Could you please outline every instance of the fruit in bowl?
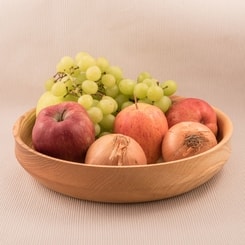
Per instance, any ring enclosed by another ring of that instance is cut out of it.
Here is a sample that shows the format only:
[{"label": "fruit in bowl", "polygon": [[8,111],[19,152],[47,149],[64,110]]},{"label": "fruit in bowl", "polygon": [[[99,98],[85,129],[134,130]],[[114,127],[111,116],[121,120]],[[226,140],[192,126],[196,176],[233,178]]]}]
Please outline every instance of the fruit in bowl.
[{"label": "fruit in bowl", "polygon": [[[232,133],[232,124],[229,118],[221,111],[211,106],[205,108],[203,103],[187,103],[183,106],[185,98],[172,97],[178,86],[171,80],[161,82],[146,72],[140,73],[136,79],[125,78],[120,67],[110,65],[106,59],[101,57],[95,58],[86,53],[82,52],[77,54],[75,58],[63,57],[57,65],[57,70],[55,75],[46,81],[45,85],[46,91],[39,99],[35,108],[22,115],[14,125],[15,151],[17,159],[24,168],[41,183],[51,189],[64,194],[78,198],[89,200],[107,202],[139,202],[157,200],[177,195],[188,191],[204,183],[217,173],[228,159],[230,154],[230,140]],[[169,144],[164,139],[171,131],[180,121],[171,120],[177,117],[186,122],[205,124],[201,117],[209,107],[208,115],[215,132],[209,129],[214,140],[214,144],[198,144],[193,139],[206,143],[206,136],[202,133],[200,138],[199,132],[187,137],[192,142],[186,141],[188,154],[184,154],[181,158],[165,158],[164,152],[161,159],[161,148]],[[89,151],[93,161],[86,160]],[[198,151],[194,147],[193,142],[197,145]],[[130,153],[130,159],[125,153]],[[111,152],[107,149],[109,145]],[[185,117],[189,113],[189,117]]]},{"label": "fruit in bowl", "polygon": [[41,153],[49,155],[55,157],[66,160],[82,162],[85,158],[86,153],[90,145],[94,142],[95,138],[95,131],[94,126],[85,109],[79,104],[75,102],[64,102],[55,105],[46,107],[39,112],[36,119],[34,126],[32,130],[32,140],[34,148]]},{"label": "fruit in bowl", "polygon": [[35,109],[31,109],[20,117],[16,122],[13,129],[13,133],[15,141],[15,154],[18,161],[24,169],[38,181],[42,184],[50,189],[60,193],[80,199],[100,202],[121,203],[130,203],[152,201],[171,197],[185,193],[205,183],[221,170],[229,158],[231,153],[231,147],[230,143],[232,134],[232,123],[228,116],[219,109],[215,109],[219,131],[217,137],[218,141],[217,145],[206,151],[200,154],[178,160],[167,162],[160,161],[153,164],[125,166],[118,166],[90,165],[58,159],[38,152],[33,148],[32,139],[32,129],[36,120]]},{"label": "fruit in bowl", "polygon": [[217,135],[217,119],[216,114],[213,108],[205,101],[201,99],[197,98],[181,98],[183,99],[179,100],[171,106],[171,108],[167,111],[166,115],[168,122],[169,128],[177,123],[185,121],[190,121],[199,122],[207,126],[214,134],[215,135]]},{"label": "fruit in bowl", "polygon": [[148,164],[156,162],[161,156],[161,147],[163,138],[166,133],[168,129],[168,124],[164,113],[157,107],[149,104],[143,103],[139,103],[128,106],[117,114],[114,124],[113,132],[123,134],[131,137],[139,143],[143,149],[146,155]]},{"label": "fruit in bowl", "polygon": [[215,146],[217,144],[217,140],[214,134],[207,126],[203,124],[198,122],[188,121],[184,121],[175,124],[170,128],[164,137],[162,143],[162,157],[164,161],[171,161],[181,159],[199,154],[208,150]]}]

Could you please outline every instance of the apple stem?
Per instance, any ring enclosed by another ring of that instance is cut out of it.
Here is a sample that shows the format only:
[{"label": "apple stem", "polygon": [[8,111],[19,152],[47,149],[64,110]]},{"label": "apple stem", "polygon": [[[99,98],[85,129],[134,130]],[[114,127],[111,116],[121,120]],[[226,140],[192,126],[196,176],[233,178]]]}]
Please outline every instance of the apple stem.
[{"label": "apple stem", "polygon": [[57,118],[57,122],[60,122],[64,120],[64,115],[66,111],[67,110],[63,110],[62,112],[58,114],[56,120]]},{"label": "apple stem", "polygon": [[136,108],[137,110],[138,108],[137,97],[134,95],[134,100]]}]

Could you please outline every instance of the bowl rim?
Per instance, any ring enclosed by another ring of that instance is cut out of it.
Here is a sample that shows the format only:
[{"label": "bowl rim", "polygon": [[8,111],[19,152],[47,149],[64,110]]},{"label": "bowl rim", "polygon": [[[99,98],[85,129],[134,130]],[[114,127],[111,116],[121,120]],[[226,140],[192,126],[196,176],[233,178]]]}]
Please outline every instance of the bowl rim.
[{"label": "bowl rim", "polygon": [[41,153],[37,151],[25,143],[20,136],[19,131],[20,133],[20,126],[22,122],[30,116],[30,114],[34,114],[31,116],[36,116],[34,115],[35,111],[35,107],[27,111],[17,119],[18,120],[14,123],[13,130],[13,135],[16,142],[17,143],[28,151],[33,153],[34,154],[43,158],[49,159],[52,161],[57,161],[66,164],[81,166],[81,168],[102,168],[117,169],[140,168],[152,168],[157,167],[162,165],[177,164],[181,162],[182,163],[186,162],[191,159],[197,158],[203,155],[214,152],[215,150],[228,142],[231,138],[233,131],[233,124],[231,120],[226,113],[225,113],[221,110],[215,107],[213,107],[215,110],[218,117],[219,118],[224,119],[226,127],[228,129],[226,133],[221,139],[218,143],[217,145],[206,151],[190,157],[177,160],[169,161],[165,162],[161,161],[160,163],[161,159],[155,163],[143,165],[129,165],[125,166],[97,165],[91,165],[83,163],[70,161],[57,158]]}]

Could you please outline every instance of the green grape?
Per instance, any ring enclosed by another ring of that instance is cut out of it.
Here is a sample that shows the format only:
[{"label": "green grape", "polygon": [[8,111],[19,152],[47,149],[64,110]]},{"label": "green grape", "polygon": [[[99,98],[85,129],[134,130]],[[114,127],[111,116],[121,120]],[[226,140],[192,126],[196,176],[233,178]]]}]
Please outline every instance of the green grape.
[{"label": "green grape", "polygon": [[138,99],[142,99],[146,97],[147,96],[148,86],[144,83],[137,83],[134,88],[134,97],[135,95]]},{"label": "green grape", "polygon": [[163,96],[160,100],[154,102],[153,104],[159,108],[165,113],[170,107],[172,103],[171,99],[167,96]]},{"label": "green grape", "polygon": [[114,112],[115,106],[115,105],[111,100],[107,99],[101,99],[98,104],[98,106],[101,110],[104,115],[110,114]]},{"label": "green grape", "polygon": [[57,72],[63,72],[70,73],[72,69],[73,66],[74,68],[75,64],[75,63],[72,57],[68,56],[64,56],[59,62],[56,67]]},{"label": "green grape", "polygon": [[74,77],[74,82],[77,86],[78,85],[82,84],[83,81],[87,80],[86,73],[85,72],[81,72]]},{"label": "green grape", "polygon": [[99,67],[95,65],[94,66],[90,66],[86,71],[86,76],[88,80],[96,81],[100,79],[101,75],[101,71]]},{"label": "green grape", "polygon": [[67,89],[65,83],[61,82],[58,82],[54,83],[54,84],[51,89],[52,94],[55,96],[60,97],[66,95],[67,91]]},{"label": "green grape", "polygon": [[89,53],[81,51],[82,52],[78,52],[75,57],[75,61],[78,62],[79,62],[82,57],[87,56],[91,56]]},{"label": "green grape", "polygon": [[83,89],[84,93],[89,94],[93,94],[97,93],[98,89],[98,86],[96,82],[89,80],[85,80],[82,84],[82,91]]},{"label": "green grape", "polygon": [[147,98],[151,100],[152,101],[156,101],[160,100],[163,96],[164,95],[163,90],[162,88],[156,85],[152,85],[154,86],[149,87],[147,93]]},{"label": "green grape", "polygon": [[164,90],[164,94],[167,96],[170,96],[174,94],[177,90],[177,83],[175,81],[171,80],[167,80],[167,81],[161,83],[160,85],[163,89]]},{"label": "green grape", "polygon": [[102,100],[107,100],[111,101],[114,105],[114,107],[112,113],[116,112],[118,109],[118,104],[116,100],[110,96],[104,96],[103,95]]},{"label": "green grape", "polygon": [[43,93],[38,100],[36,107],[36,115],[38,115],[40,111],[48,106],[54,105],[62,102],[63,101],[63,97],[60,97],[54,96],[52,92],[51,91],[47,91]]},{"label": "green grape", "polygon": [[147,78],[143,80],[143,81],[141,82],[145,84],[149,87],[157,85],[156,80],[151,78]]},{"label": "green grape", "polygon": [[106,71],[107,74],[111,74],[115,77],[116,81],[120,81],[123,77],[123,73],[120,67],[116,66],[109,66],[107,70]]},{"label": "green grape", "polygon": [[135,103],[131,101],[128,101],[124,102],[121,106],[121,110],[122,110],[127,107]]},{"label": "green grape", "polygon": [[83,55],[79,58],[77,58],[77,64],[79,68],[81,71],[85,71],[91,66],[92,66],[96,65],[96,61],[92,56],[88,55]]},{"label": "green grape", "polygon": [[111,114],[107,114],[109,115],[105,115],[103,118],[99,123],[99,124],[103,130],[104,131],[108,132],[112,132],[115,119],[115,116]]},{"label": "green grape", "polygon": [[120,109],[123,103],[129,101],[129,97],[123,94],[118,94],[115,98],[116,103],[117,101],[118,107]]},{"label": "green grape", "polygon": [[169,96],[175,93],[177,89],[177,85],[175,81],[169,80],[160,83],[147,72],[140,72],[136,80],[124,78],[122,69],[117,66],[111,66],[108,60],[104,57],[100,57],[96,58],[86,52],[78,52],[75,57],[65,56],[58,62],[56,67],[57,73],[45,82],[45,89],[49,94],[43,95],[38,104],[37,111],[49,104],[59,103],[63,101],[76,101],[85,108],[94,124],[96,137],[112,132],[115,117],[119,111],[130,105],[137,103],[145,103],[152,104],[158,107],[165,113],[171,105],[171,100]]},{"label": "green grape", "polygon": [[152,104],[152,101],[150,99],[146,98],[142,99],[141,99],[136,102],[141,103]]},{"label": "green grape", "polygon": [[95,131],[95,136],[98,136],[101,132],[101,128],[99,124],[97,122],[95,125],[94,123]]},{"label": "green grape", "polygon": [[90,108],[93,104],[93,98],[92,96],[88,94],[83,94],[85,95],[80,96],[77,101],[79,104],[83,106],[86,110]]},{"label": "green grape", "polygon": [[136,84],[136,81],[131,79],[122,79],[119,83],[119,88],[120,92],[126,95],[133,95],[134,91],[134,88]]},{"label": "green grape", "polygon": [[94,124],[96,124],[100,122],[103,118],[103,114],[100,108],[98,107],[92,106],[94,107],[89,108],[87,111],[90,118]]},{"label": "green grape", "polygon": [[46,91],[50,91],[52,87],[54,84],[54,78],[51,78],[45,81],[45,89]]},{"label": "green grape", "polygon": [[142,72],[138,75],[137,80],[138,83],[144,82],[142,81],[148,78],[152,78],[151,77],[150,73],[146,72]]},{"label": "green grape", "polygon": [[64,82],[67,90],[69,91],[73,89],[73,81],[69,79]]},{"label": "green grape", "polygon": [[107,72],[105,71],[109,68],[109,64],[110,65],[108,60],[107,59],[103,57],[99,57],[98,59],[97,57],[96,64],[100,69],[102,73]]},{"label": "green grape", "polygon": [[80,76],[79,75],[81,72],[78,66],[74,65],[76,66],[72,67],[70,75],[74,77]]},{"label": "green grape", "polygon": [[95,99],[93,99],[93,103],[92,106],[97,107],[97,106],[99,102],[99,100]]},{"label": "green grape", "polygon": [[72,101],[77,102],[78,99],[77,96],[75,96],[71,94],[68,94],[66,95],[60,98],[62,98],[62,101]]},{"label": "green grape", "polygon": [[101,81],[103,85],[107,88],[111,88],[112,87],[116,84],[116,80],[114,76],[111,74],[106,74],[102,76]]},{"label": "green grape", "polygon": [[119,94],[119,88],[117,84],[115,84],[115,85],[109,88],[105,88],[105,93],[106,95],[111,97],[114,98]]}]

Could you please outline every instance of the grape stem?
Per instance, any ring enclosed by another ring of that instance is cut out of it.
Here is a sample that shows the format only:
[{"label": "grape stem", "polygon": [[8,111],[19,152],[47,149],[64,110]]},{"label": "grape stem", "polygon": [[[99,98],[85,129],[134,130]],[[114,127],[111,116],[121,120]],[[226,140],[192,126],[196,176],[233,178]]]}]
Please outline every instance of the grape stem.
[{"label": "grape stem", "polygon": [[58,82],[57,81],[62,79],[63,78],[67,76],[67,74],[63,72],[58,72],[52,77],[54,78],[54,82]]},{"label": "grape stem", "polygon": [[[78,98],[83,94],[82,88],[81,90],[80,84],[76,84],[76,83],[73,77],[72,78],[72,74],[74,74],[74,71],[80,67],[71,67],[71,71],[70,74],[69,74],[65,72],[58,72],[53,76],[54,80],[55,83],[60,81],[66,83],[69,79],[73,82],[72,87],[72,89],[68,89],[70,88],[66,87],[67,93],[63,96],[64,98],[70,95],[74,96]],[[105,92],[102,85],[98,84],[99,88],[98,92],[94,94],[93,93],[93,97],[97,99],[101,99],[105,94]],[[67,80],[61,80],[65,77],[67,77]]]}]

